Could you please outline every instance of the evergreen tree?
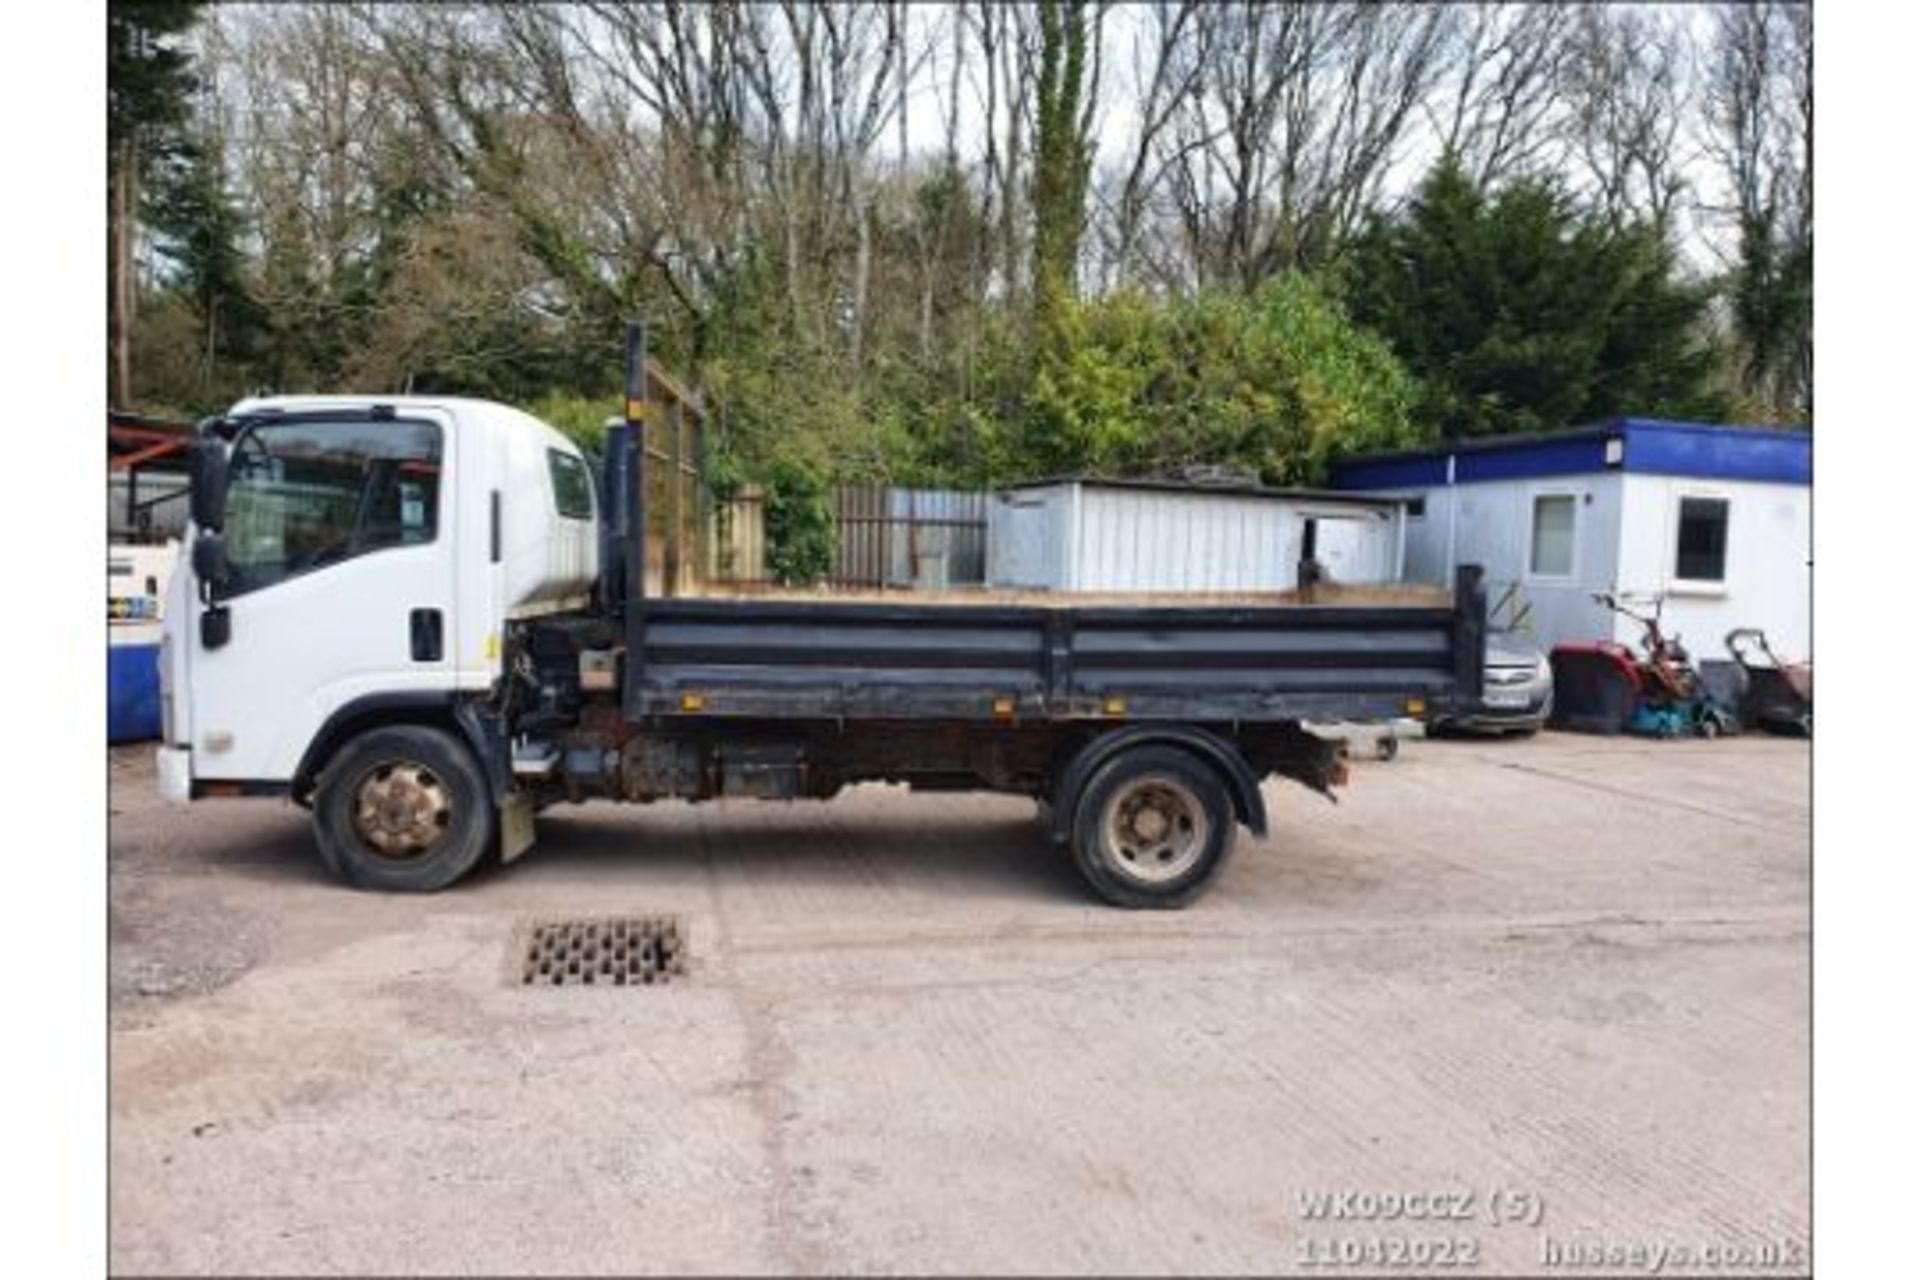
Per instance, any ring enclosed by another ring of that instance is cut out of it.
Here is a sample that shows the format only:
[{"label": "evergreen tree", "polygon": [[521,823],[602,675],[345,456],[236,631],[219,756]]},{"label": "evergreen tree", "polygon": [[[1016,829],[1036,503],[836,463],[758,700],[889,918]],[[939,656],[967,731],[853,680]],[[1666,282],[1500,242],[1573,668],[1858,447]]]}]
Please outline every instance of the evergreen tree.
[{"label": "evergreen tree", "polygon": [[174,154],[194,85],[189,55],[177,42],[193,25],[200,5],[186,0],[110,0],[107,13],[109,300],[110,385],[113,400],[130,402],[132,331],[137,303],[133,248],[140,187],[154,160]]},{"label": "evergreen tree", "polygon": [[121,143],[184,123],[195,82],[189,68],[190,56],[176,41],[192,27],[202,5],[194,0],[109,0],[107,18],[108,59],[109,165],[117,164]]},{"label": "evergreen tree", "polygon": [[1725,283],[1734,327],[1742,341],[1742,373],[1746,384],[1763,399],[1765,411],[1795,420],[1810,419],[1812,406],[1813,243],[1809,233],[1782,229],[1777,211],[1759,210],[1742,217],[1737,259]]},{"label": "evergreen tree", "polygon": [[1641,225],[1616,226],[1581,211],[1557,186],[1544,180],[1526,178],[1494,191],[1478,187],[1455,160],[1446,157],[1429,174],[1411,205],[1399,217],[1374,217],[1349,256],[1347,289],[1354,318],[1380,332],[1423,386],[1419,418],[1448,438],[1563,429],[1611,416],[1719,417],[1726,408],[1712,384],[1717,355],[1704,337],[1709,290],[1680,280],[1671,250],[1657,230]]},{"label": "evergreen tree", "polygon": [[183,298],[199,322],[208,373],[215,361],[246,362],[255,357],[267,317],[248,286],[246,259],[239,244],[246,226],[228,191],[221,142],[216,135],[204,134],[187,137],[154,175],[144,210],[160,256],[170,265],[169,287]]}]

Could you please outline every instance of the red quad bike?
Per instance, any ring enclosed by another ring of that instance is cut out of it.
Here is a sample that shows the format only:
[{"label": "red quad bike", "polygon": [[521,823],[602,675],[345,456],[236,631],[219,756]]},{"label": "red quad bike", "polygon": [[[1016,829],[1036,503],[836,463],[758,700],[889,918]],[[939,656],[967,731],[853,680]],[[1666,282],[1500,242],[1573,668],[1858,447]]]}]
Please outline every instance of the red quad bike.
[{"label": "red quad bike", "polygon": [[1635,732],[1662,737],[1674,737],[1690,734],[1710,738],[1738,732],[1739,718],[1707,695],[1691,659],[1677,635],[1668,636],[1659,624],[1665,597],[1652,596],[1650,613],[1637,612],[1622,597],[1611,591],[1594,594],[1593,600],[1640,624],[1642,653],[1638,663],[1641,679],[1640,697],[1627,726]]}]

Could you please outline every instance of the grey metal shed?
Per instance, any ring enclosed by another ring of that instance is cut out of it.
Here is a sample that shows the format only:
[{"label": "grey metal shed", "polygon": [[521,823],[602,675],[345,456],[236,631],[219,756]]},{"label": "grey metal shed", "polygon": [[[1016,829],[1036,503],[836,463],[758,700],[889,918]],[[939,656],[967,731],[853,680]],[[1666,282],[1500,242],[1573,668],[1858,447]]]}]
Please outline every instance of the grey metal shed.
[{"label": "grey metal shed", "polygon": [[987,581],[993,587],[1106,592],[1290,591],[1299,585],[1299,564],[1311,538],[1313,554],[1335,582],[1373,584],[1399,581],[1404,553],[1404,513],[1400,502],[1318,490],[1241,484],[1196,484],[1177,481],[1062,477],[1002,489],[988,504]]}]

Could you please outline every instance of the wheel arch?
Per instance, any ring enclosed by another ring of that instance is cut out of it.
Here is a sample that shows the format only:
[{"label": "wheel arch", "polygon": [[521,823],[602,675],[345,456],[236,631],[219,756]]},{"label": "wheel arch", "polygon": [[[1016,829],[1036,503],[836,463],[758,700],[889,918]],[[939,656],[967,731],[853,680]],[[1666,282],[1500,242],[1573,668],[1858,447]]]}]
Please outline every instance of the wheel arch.
[{"label": "wheel arch", "polygon": [[450,692],[375,693],[351,700],[334,711],[312,737],[290,780],[290,794],[297,803],[310,805],[319,773],[345,743],[370,730],[397,725],[419,725],[442,729],[455,735],[472,750],[494,804],[498,804],[506,788],[503,742],[495,741],[489,723],[471,703]]},{"label": "wheel arch", "polygon": [[1236,820],[1259,838],[1268,834],[1268,820],[1259,780],[1238,749],[1221,736],[1193,725],[1166,724],[1162,725],[1134,725],[1100,735],[1081,747],[1060,772],[1047,818],[1048,833],[1056,840],[1069,839],[1081,795],[1100,768],[1119,753],[1138,747],[1157,745],[1183,749],[1213,767],[1225,780]]}]

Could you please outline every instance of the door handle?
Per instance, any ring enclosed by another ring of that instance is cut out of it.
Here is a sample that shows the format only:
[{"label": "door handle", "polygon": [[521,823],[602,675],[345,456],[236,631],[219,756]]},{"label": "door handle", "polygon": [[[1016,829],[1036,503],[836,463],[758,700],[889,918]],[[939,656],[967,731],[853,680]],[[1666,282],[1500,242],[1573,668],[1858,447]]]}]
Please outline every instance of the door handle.
[{"label": "door handle", "polygon": [[409,624],[411,658],[418,662],[439,662],[443,656],[443,621],[441,609],[433,608],[417,608],[411,611]]}]

